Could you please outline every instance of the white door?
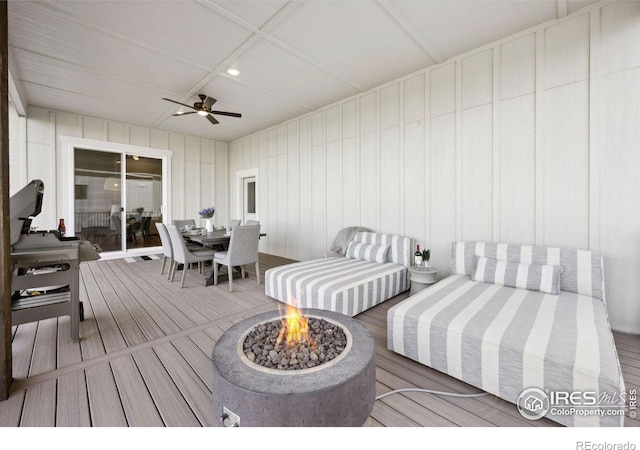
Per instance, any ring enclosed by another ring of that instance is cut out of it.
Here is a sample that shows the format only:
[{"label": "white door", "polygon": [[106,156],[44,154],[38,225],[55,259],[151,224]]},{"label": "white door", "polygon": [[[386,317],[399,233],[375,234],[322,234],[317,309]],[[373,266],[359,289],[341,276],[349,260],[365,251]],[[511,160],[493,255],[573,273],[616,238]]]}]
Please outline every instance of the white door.
[{"label": "white door", "polygon": [[248,177],[243,179],[242,211],[242,223],[244,224],[248,220],[257,220],[257,190],[256,177]]}]

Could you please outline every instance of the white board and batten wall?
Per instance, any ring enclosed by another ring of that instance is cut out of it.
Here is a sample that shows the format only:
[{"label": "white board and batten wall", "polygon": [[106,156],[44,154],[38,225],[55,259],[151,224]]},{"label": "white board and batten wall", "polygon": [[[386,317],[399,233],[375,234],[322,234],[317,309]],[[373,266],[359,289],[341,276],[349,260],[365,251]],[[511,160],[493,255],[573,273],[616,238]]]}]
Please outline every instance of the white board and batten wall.
[{"label": "white board and batten wall", "polygon": [[33,179],[42,179],[45,185],[44,203],[41,214],[34,219],[33,225],[43,229],[57,228],[58,217],[70,217],[72,198],[62,194],[68,191],[69,167],[68,154],[62,146],[65,139],[100,143],[100,147],[114,146],[123,149],[129,147],[165,150],[171,152],[170,196],[164,211],[170,211],[170,217],[165,217],[165,222],[171,223],[171,219],[195,218],[198,223],[198,211],[205,207],[216,206],[215,222],[220,226],[228,222],[229,188],[228,143],[200,137],[176,133],[98,118],[30,106],[26,120],[11,113],[11,154],[10,189],[12,195]]},{"label": "white board and batten wall", "polygon": [[250,169],[259,169],[259,220],[268,236],[261,241],[261,251],[300,260],[323,256],[339,229],[356,224],[382,232],[405,234],[432,250],[432,262],[441,277],[449,273],[450,242],[457,240],[477,240],[589,249],[604,253],[608,308],[613,329],[640,334],[640,137],[640,2],[617,1],[597,3],[568,16],[525,31],[317,111],[230,143],[230,173]]}]

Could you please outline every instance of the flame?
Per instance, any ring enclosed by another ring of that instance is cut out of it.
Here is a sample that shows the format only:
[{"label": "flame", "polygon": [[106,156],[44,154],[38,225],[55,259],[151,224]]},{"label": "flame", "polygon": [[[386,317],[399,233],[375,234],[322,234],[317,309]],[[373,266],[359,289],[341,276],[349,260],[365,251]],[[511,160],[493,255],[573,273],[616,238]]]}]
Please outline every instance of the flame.
[{"label": "flame", "polygon": [[276,346],[279,346],[283,341],[285,346],[289,347],[303,343],[309,344],[310,341],[309,336],[308,317],[302,315],[299,309],[294,306],[287,304],[284,316],[281,315],[282,328],[281,329],[276,342]]}]

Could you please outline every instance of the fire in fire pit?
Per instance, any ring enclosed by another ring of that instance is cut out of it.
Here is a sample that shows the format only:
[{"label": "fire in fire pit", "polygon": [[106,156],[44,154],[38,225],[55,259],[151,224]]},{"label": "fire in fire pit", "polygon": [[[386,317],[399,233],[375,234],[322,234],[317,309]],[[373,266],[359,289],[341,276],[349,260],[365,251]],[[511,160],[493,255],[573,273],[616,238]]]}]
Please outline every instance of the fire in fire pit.
[{"label": "fire in fire pit", "polygon": [[243,352],[249,360],[263,367],[281,370],[300,370],[312,368],[332,361],[344,351],[347,345],[347,337],[343,329],[338,325],[323,318],[319,318],[303,316],[297,309],[288,305],[286,314],[282,319],[259,324],[248,333],[243,344]]},{"label": "fire in fire pit", "polygon": [[373,339],[367,329],[353,318],[332,311],[304,309],[299,319],[290,309],[283,318],[275,311],[266,312],[246,319],[232,326],[218,340],[212,352],[213,372],[212,384],[214,414],[221,418],[220,426],[360,426],[366,421],[372,409],[375,396],[375,347]]}]

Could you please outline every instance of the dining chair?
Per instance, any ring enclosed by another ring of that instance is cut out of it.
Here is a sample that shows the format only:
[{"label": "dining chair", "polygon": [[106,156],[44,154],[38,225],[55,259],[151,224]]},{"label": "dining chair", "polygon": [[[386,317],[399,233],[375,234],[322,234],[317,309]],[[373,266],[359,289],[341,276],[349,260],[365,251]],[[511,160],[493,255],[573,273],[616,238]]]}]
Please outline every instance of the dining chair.
[{"label": "dining chair", "polygon": [[260,285],[260,277],[258,255],[258,243],[260,235],[260,224],[249,226],[246,225],[234,227],[231,234],[228,250],[220,252],[216,252],[213,259],[214,275],[214,285],[217,285],[218,277],[218,265],[221,264],[227,266],[229,285],[229,291],[233,292],[233,276],[232,278],[233,267],[240,266],[241,272],[241,277],[245,278],[245,272],[244,265],[248,264],[255,263],[256,274],[258,285]]},{"label": "dining chair", "polygon": [[142,218],[141,225],[141,233],[144,241],[147,242],[150,238],[150,234],[151,216],[146,216]]},{"label": "dining chair", "polygon": [[195,227],[195,219],[184,219],[182,220],[173,220],[172,223],[174,225],[180,229],[180,228],[184,228],[187,225],[194,225]]},{"label": "dining chair", "polygon": [[227,230],[227,233],[231,233],[233,229],[241,224],[241,220],[237,219],[231,219],[229,222]]},{"label": "dining chair", "polygon": [[173,251],[171,241],[166,227],[163,223],[157,222],[156,226],[158,230],[163,249],[163,259],[161,269],[161,274],[165,273],[164,272],[166,262],[169,261],[169,265],[167,279],[169,279],[173,266]]},{"label": "dining chair", "polygon": [[170,278],[172,282],[175,276],[176,266],[180,263],[184,265],[183,270],[180,287],[183,288],[188,265],[192,263],[198,263],[199,274],[203,272],[202,263],[208,261],[212,261],[216,250],[208,249],[190,250],[187,245],[183,236],[177,226],[173,225],[167,225],[166,227],[172,245],[174,265]]},{"label": "dining chair", "polygon": [[[168,233],[167,227],[164,223],[160,222],[156,222],[156,227],[158,231],[163,249],[163,260],[161,268],[161,275],[164,271],[167,260],[169,262],[169,266],[168,270],[167,279],[170,279],[174,264],[173,251],[171,239]],[[203,246],[196,244],[191,244],[187,243],[187,248],[191,251],[196,250],[203,249]]]},{"label": "dining chair", "polygon": [[261,223],[258,221],[252,220],[248,220],[245,222],[245,226],[249,226],[258,225]]}]

